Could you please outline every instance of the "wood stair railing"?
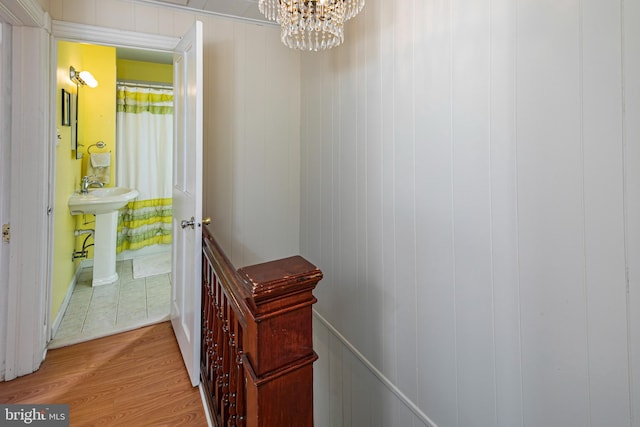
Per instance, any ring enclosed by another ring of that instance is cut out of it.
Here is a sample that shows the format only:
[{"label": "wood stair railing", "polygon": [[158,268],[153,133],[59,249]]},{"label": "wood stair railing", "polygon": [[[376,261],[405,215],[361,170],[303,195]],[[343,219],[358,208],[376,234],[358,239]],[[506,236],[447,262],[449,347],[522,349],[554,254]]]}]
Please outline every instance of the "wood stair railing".
[{"label": "wood stair railing", "polygon": [[297,256],[242,268],[238,270],[234,268],[209,231],[205,226],[203,234],[201,378],[214,424],[218,427],[296,427],[313,426],[313,363],[317,358],[312,341],[312,305],[317,301],[311,292],[322,277],[322,272],[302,257]]}]

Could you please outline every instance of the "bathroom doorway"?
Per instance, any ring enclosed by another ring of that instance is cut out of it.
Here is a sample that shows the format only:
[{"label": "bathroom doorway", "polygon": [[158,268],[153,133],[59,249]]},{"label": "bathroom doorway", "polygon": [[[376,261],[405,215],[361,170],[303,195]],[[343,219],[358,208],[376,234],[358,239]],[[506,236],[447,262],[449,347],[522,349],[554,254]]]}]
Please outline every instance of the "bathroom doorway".
[{"label": "bathroom doorway", "polygon": [[[67,133],[62,116],[58,122],[58,140],[53,161],[55,165],[55,220],[52,283],[52,324],[49,349],[128,330],[169,319],[171,291],[170,275],[171,261],[171,208],[165,200],[160,207],[147,199],[142,200],[123,214],[118,228],[120,233],[116,269],[119,279],[113,284],[91,287],[92,269],[92,243],[94,218],[90,215],[70,216],[66,203],[69,194],[77,189],[79,180],[92,172],[92,154],[106,155],[111,161],[111,170],[99,180],[107,186],[132,186],[130,182],[119,182],[117,157],[120,150],[116,129],[116,103],[115,88],[118,82],[141,86],[172,86],[172,76],[157,70],[172,70],[173,55],[166,52],[58,41],[57,54],[57,71],[58,87],[65,79],[64,71],[69,65],[95,73],[100,91],[82,87],[75,87],[75,94],[79,101],[77,143],[75,153],[67,144]],[[115,68],[115,76],[100,77],[101,71]],[[92,104],[109,105],[104,111],[92,109]],[[171,179],[171,167],[165,167],[159,169]],[[100,98],[103,93],[111,94],[110,102]],[[103,64],[112,59],[115,67]],[[171,153],[172,134],[167,147]],[[55,104],[62,109],[63,99]],[[74,94],[74,86],[67,89]],[[127,69],[123,76],[119,70]]]}]

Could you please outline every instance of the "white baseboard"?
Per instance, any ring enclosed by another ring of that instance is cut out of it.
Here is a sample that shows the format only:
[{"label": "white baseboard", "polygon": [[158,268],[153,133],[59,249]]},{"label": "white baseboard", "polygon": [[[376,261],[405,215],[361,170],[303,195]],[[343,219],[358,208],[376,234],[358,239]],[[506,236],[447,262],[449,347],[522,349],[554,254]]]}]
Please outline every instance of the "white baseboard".
[{"label": "white baseboard", "polygon": [[199,386],[198,386],[206,418],[208,426],[209,427],[214,427],[213,424],[212,420],[210,416],[210,412],[207,399],[204,393],[204,389],[202,385],[202,383],[201,382]]},{"label": "white baseboard", "polygon": [[84,268],[93,267],[94,262],[93,258],[89,258],[91,259],[84,259],[81,261],[77,271],[76,270],[76,274],[77,274],[79,270]]},{"label": "white baseboard", "polygon": [[[83,260],[80,265],[76,271],[74,276],[69,284],[67,292],[60,308],[52,325],[51,330],[51,335],[47,341],[51,341],[55,335],[61,323],[66,310],[68,306],[73,292],[78,279],[78,276],[83,263],[88,260]],[[92,259],[91,264],[92,266]]]}]

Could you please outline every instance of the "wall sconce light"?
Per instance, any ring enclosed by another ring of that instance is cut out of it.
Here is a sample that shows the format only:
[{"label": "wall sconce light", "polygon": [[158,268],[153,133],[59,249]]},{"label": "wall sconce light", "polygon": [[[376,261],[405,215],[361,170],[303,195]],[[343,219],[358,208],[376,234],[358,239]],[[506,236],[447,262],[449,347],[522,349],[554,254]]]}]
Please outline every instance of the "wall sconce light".
[{"label": "wall sconce light", "polygon": [[78,71],[72,66],[70,66],[70,80],[79,85],[86,85],[92,88],[99,86],[97,80],[92,76],[90,72],[86,71]]}]

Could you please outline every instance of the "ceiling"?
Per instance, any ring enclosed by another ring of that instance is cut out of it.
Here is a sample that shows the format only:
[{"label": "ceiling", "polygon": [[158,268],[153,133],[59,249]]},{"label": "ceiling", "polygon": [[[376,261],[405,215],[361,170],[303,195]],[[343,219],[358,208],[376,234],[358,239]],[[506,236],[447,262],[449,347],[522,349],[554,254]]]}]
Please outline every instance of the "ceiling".
[{"label": "ceiling", "polygon": [[[273,22],[268,20],[259,12],[258,5],[258,0],[133,0],[134,2],[161,6],[209,14],[225,16],[255,22],[260,24],[277,25]],[[170,64],[174,61],[171,53],[148,51],[137,49],[117,47],[117,58],[159,63]]]},{"label": "ceiling", "polygon": [[258,9],[258,0],[134,0],[141,3],[154,4],[206,13],[227,16],[247,20],[261,22],[267,24],[273,24],[273,22],[267,21]]},{"label": "ceiling", "polygon": [[171,53],[139,49],[120,47],[116,47],[116,59],[122,59],[155,63],[166,64],[173,64],[173,54]]}]

